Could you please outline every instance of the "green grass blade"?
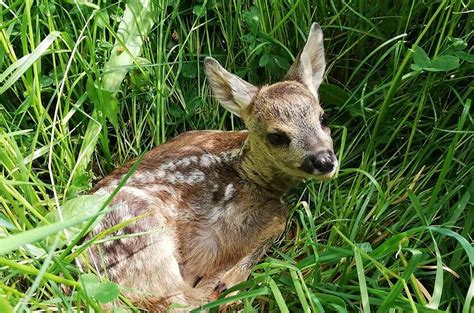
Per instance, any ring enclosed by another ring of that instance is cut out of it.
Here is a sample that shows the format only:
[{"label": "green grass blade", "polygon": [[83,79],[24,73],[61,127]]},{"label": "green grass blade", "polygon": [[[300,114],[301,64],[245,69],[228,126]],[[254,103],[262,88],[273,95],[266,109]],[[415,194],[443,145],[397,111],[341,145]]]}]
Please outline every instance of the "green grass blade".
[{"label": "green grass blade", "polygon": [[36,242],[70,227],[72,227],[97,216],[105,212],[100,212],[102,213],[92,215],[80,216],[74,217],[70,219],[63,222],[58,222],[43,226],[38,227],[33,229],[9,236],[9,237],[0,239],[0,255],[2,255],[13,251],[27,244],[30,244]]},{"label": "green grass blade", "polygon": [[33,52],[23,57],[9,67],[0,77],[0,81],[2,81],[11,73],[9,77],[5,82],[0,88],[0,95],[2,94],[12,86],[41,56],[53,43],[60,34],[59,32],[52,32],[39,44]]},{"label": "green grass blade", "polygon": [[474,296],[474,278],[471,278],[471,282],[468,290],[466,296],[465,302],[463,308],[462,313],[465,313],[472,312],[472,300]]},{"label": "green grass blade", "polygon": [[307,301],[300,280],[299,282],[299,277],[296,271],[290,270],[291,279],[294,286],[299,300],[302,307],[303,312],[311,312],[311,310]]},{"label": "green grass blade", "polygon": [[412,253],[412,257],[408,263],[402,275],[398,280],[396,284],[392,287],[390,293],[386,297],[382,304],[380,306],[379,311],[386,312],[390,309],[394,307],[395,302],[399,296],[399,295],[410,276],[414,271],[419,263],[422,255],[420,251],[413,249],[408,250]]},{"label": "green grass blade", "polygon": [[457,240],[461,245],[464,249],[468,256],[469,260],[471,266],[474,266],[474,247],[468,242],[466,238],[465,238],[459,234],[451,230],[442,228],[435,226],[429,226],[428,229],[435,232],[439,233],[443,235],[449,236]]},{"label": "green grass blade", "polygon": [[268,283],[279,308],[280,312],[284,313],[288,313],[290,311],[289,310],[281,293],[281,292],[278,287],[274,280],[270,278],[269,282]]},{"label": "green grass blade", "polygon": [[367,288],[367,285],[364,271],[364,267],[362,259],[358,248],[354,248],[354,254],[359,282],[359,286],[361,294],[362,302],[362,308],[364,313],[370,312],[370,306]]}]

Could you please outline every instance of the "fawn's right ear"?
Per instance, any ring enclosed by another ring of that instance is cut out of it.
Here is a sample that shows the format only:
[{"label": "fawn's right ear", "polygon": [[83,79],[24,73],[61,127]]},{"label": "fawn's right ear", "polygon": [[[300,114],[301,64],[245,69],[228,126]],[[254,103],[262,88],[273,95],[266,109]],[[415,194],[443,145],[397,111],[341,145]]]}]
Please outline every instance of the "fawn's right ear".
[{"label": "fawn's right ear", "polygon": [[221,104],[230,112],[240,117],[246,108],[251,104],[252,100],[258,92],[258,88],[225,70],[216,60],[210,57],[206,57],[204,62],[206,75],[208,79],[213,92],[213,93]]}]

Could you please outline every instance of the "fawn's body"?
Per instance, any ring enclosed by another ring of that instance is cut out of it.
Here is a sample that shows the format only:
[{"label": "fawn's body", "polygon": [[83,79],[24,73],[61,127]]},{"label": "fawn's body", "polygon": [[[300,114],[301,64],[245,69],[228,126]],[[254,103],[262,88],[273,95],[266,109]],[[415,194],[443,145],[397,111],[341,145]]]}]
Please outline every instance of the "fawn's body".
[{"label": "fawn's body", "polygon": [[[225,272],[238,264],[233,274],[228,275],[228,284],[232,285],[246,279],[250,269],[262,254],[264,246],[269,244],[273,238],[282,232],[287,210],[277,195],[248,180],[244,173],[239,173],[241,163],[246,161],[239,152],[247,136],[248,132],[203,132],[184,133],[171,142],[158,147],[147,154],[136,171],[114,199],[111,205],[119,207],[109,214],[94,231],[99,232],[123,221],[144,215],[140,220],[123,228],[119,235],[150,231],[154,233],[109,242],[102,245],[102,251],[108,258],[94,260],[106,268],[110,279],[134,288],[137,297],[142,298],[170,296],[175,291],[185,291],[167,300],[172,303],[184,300],[195,305],[213,292]],[[129,167],[126,166],[96,186],[96,193],[112,192]],[[186,287],[197,285],[198,290]]]},{"label": "fawn's body", "polygon": [[[206,59],[206,73],[217,98],[227,109],[243,118],[249,131],[235,132],[203,131],[186,133],[146,154],[139,166],[113,200],[111,206],[114,210],[107,214],[94,230],[95,234],[124,221],[134,221],[115,234],[120,235],[143,233],[137,236],[106,242],[91,249],[92,260],[96,267],[127,289],[126,294],[136,303],[152,311],[163,311],[171,302],[194,307],[204,303],[224,290],[246,279],[267,248],[284,229],[287,210],[281,199],[284,193],[306,177],[328,179],[334,174],[337,162],[334,154],[329,130],[323,122],[322,111],[316,94],[324,71],[324,60],[321,29],[315,23],[303,52],[288,74],[287,81],[258,88],[225,71],[215,60]],[[130,163],[102,180],[93,190],[97,193],[111,193],[130,168]]]}]

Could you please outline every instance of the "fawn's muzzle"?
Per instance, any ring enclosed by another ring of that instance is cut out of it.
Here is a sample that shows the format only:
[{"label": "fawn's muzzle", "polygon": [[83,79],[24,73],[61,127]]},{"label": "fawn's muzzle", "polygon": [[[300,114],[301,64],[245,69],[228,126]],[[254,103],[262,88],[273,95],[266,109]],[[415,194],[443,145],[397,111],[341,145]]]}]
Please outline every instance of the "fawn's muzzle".
[{"label": "fawn's muzzle", "polygon": [[310,174],[327,174],[333,171],[336,165],[336,157],[333,151],[329,150],[325,150],[315,153],[317,154],[311,154],[305,157],[300,168],[304,171]]}]

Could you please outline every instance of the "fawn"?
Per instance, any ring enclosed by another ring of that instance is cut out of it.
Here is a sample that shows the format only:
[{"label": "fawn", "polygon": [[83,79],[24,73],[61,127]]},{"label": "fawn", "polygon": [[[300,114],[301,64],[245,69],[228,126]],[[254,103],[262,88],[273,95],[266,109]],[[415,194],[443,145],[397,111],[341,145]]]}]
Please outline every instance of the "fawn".
[{"label": "fawn", "polygon": [[[124,238],[95,245],[89,251],[92,262],[100,272],[106,273],[110,279],[122,285],[126,296],[139,306],[153,312],[163,312],[173,303],[186,306],[185,311],[214,299],[225,290],[247,279],[252,269],[275,239],[284,231],[287,211],[281,197],[296,184],[309,177],[320,180],[332,178],[336,170],[337,162],[329,129],[318,99],[318,89],[323,77],[325,66],[323,35],[319,24],[313,23],[307,42],[282,82],[267,86],[257,87],[228,72],[215,60],[209,57],[205,59],[205,72],[215,97],[228,110],[243,119],[248,131],[194,131],[185,133],[147,153],[138,167],[112,201],[112,209],[92,231],[93,235],[126,220],[137,219],[114,234],[145,233],[138,236]],[[133,163],[129,162],[98,183],[93,190],[96,194],[112,193]]]}]

